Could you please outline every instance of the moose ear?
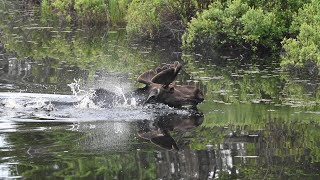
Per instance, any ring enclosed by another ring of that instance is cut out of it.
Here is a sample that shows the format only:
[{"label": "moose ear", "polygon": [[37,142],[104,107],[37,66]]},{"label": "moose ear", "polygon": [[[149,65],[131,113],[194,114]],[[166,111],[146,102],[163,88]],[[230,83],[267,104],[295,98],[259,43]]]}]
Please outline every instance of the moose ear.
[{"label": "moose ear", "polygon": [[156,75],[154,71],[152,70],[148,70],[150,71],[147,71],[140,75],[137,79],[138,82],[148,85],[152,83],[151,79]]}]

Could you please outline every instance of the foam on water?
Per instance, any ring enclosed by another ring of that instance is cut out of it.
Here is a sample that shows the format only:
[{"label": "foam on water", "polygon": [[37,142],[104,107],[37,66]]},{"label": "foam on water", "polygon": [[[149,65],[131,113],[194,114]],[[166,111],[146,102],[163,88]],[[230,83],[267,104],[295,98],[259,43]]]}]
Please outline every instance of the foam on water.
[{"label": "foam on water", "polygon": [[2,105],[7,108],[11,108],[12,109],[21,107],[21,105],[17,103],[16,99],[5,99],[2,101]]}]

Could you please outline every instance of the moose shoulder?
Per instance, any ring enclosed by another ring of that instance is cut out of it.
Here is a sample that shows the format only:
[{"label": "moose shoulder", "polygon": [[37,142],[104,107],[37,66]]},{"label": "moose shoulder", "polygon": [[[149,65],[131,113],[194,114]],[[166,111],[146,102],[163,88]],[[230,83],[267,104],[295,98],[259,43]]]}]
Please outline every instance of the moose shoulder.
[{"label": "moose shoulder", "polygon": [[173,64],[166,65],[162,67],[158,67],[154,70],[150,70],[145,72],[138,77],[137,81],[146,85],[144,90],[148,95],[145,103],[155,102],[162,103],[166,104],[173,107],[180,107],[186,105],[190,105],[195,106],[204,100],[204,97],[200,89],[196,88],[195,86],[183,85],[176,85],[173,83],[182,67],[182,66],[178,61]]}]

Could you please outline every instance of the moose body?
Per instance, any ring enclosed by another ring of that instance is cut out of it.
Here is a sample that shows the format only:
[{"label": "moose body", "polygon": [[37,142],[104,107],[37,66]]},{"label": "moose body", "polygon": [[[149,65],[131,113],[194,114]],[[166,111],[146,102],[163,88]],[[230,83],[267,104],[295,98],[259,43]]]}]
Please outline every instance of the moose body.
[{"label": "moose body", "polygon": [[154,102],[157,103],[161,103],[166,104],[172,107],[181,107],[187,105],[195,106],[199,103],[203,101],[203,96],[200,90],[199,89],[194,87],[195,86],[184,85],[178,86],[180,85],[170,85],[167,87],[160,84],[153,84],[146,86],[146,91],[149,95],[145,102],[148,103]]},{"label": "moose body", "polygon": [[[181,107],[186,105],[190,105],[194,107],[199,103],[200,103],[205,99],[200,89],[196,88],[195,86],[185,85],[176,85],[173,83],[175,79],[182,67],[182,66],[178,61],[173,64],[166,65],[162,67],[158,67],[154,70],[150,70],[145,72],[138,77],[137,81],[146,85],[144,88],[139,88],[130,93],[126,94],[125,97],[130,97],[127,99],[135,98],[139,104],[149,103],[161,103],[166,104],[172,107]],[[97,89],[94,98],[94,102],[98,102],[105,105],[102,107],[110,107],[113,105],[109,102],[122,102],[125,100],[124,97],[116,95],[116,94],[103,89]]]}]

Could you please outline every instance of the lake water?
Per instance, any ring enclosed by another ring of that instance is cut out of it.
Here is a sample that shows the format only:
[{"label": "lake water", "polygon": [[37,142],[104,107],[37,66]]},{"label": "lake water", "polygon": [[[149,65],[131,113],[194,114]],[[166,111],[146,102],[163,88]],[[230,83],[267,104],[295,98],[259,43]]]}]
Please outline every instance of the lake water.
[{"label": "lake water", "polygon": [[[317,69],[310,68],[296,71],[288,71],[281,68],[278,59],[273,57],[246,59],[245,55],[228,54],[205,56],[201,54],[181,52],[176,44],[168,42],[131,42],[126,39],[125,28],[90,27],[82,26],[76,23],[69,23],[57,18],[44,17],[38,8],[15,1],[3,0],[0,4],[0,179],[7,179],[156,179],[320,179],[320,81]],[[188,84],[198,86],[205,93],[205,101],[197,106],[199,111],[171,108],[162,104],[141,106],[135,104],[117,103],[110,109],[97,107],[88,100],[94,88],[104,88],[121,95],[142,85],[135,80],[143,72],[163,64],[176,61],[183,63],[184,67],[177,80],[176,84]]]}]

